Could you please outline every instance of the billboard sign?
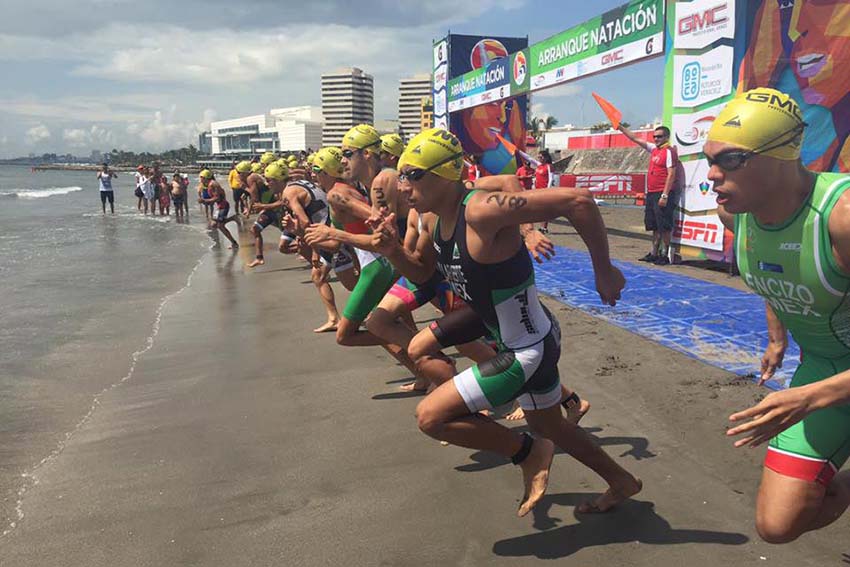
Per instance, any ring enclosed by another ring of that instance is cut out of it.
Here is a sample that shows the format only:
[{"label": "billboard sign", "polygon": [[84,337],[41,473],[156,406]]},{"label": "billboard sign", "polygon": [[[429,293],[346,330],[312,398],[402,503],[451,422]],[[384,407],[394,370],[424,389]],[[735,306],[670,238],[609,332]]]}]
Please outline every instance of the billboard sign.
[{"label": "billboard sign", "polygon": [[710,45],[721,39],[733,39],[735,27],[735,9],[734,0],[695,0],[691,2],[680,2],[676,4],[674,45],[675,49],[701,49]]}]

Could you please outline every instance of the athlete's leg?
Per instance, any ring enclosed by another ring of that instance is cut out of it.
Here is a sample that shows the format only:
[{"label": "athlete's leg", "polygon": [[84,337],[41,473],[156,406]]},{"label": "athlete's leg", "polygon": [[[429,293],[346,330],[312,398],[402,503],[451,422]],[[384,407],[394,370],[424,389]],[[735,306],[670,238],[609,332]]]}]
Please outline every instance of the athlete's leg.
[{"label": "athlete's leg", "polygon": [[334,270],[338,280],[346,290],[351,291],[354,289],[358,280],[358,275],[353,266],[341,271]]},{"label": "athlete's leg", "polygon": [[560,404],[545,409],[524,411],[526,420],[533,431],[551,440],[563,450],[603,478],[609,485],[608,491],[591,503],[586,503],[578,508],[582,512],[603,512],[639,492],[642,487],[641,482],[618,464],[595,442],[591,436],[580,427],[572,423],[562,416]]},{"label": "athlete's leg", "polygon": [[255,239],[256,255],[255,260],[248,264],[248,267],[251,268],[265,264],[264,257],[263,242],[262,231],[264,227],[261,223],[263,216],[262,213],[250,230]]},{"label": "athlete's leg", "polygon": [[330,285],[327,280],[330,270],[330,265],[323,265],[320,267],[313,267],[311,271],[311,279],[316,287],[326,311],[327,317],[327,322],[313,331],[317,333],[336,331],[339,320],[339,314],[336,307],[334,293]]},{"label": "athlete's leg", "polygon": [[229,240],[231,244],[230,249],[235,249],[239,247],[238,243],[226,227],[224,222],[214,222],[215,225],[222,234]]},{"label": "athlete's leg", "polygon": [[497,423],[490,418],[474,412],[466,405],[453,380],[449,381],[434,389],[417,407],[416,414],[419,428],[424,433],[436,439],[467,448],[494,452],[513,459],[522,469],[525,487],[525,496],[517,514],[523,516],[529,512],[545,493],[548,482],[549,471],[554,453],[554,445],[546,439],[537,439],[533,441]]}]

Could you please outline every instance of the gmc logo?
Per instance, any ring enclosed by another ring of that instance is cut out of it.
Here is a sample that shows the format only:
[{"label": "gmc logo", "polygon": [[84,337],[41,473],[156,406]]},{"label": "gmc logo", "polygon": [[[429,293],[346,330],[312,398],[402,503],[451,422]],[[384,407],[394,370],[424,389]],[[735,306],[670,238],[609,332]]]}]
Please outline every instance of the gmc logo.
[{"label": "gmc logo", "polygon": [[623,50],[621,49],[611,53],[607,53],[602,56],[601,62],[602,66],[606,66],[618,63],[623,61]]},{"label": "gmc logo", "polygon": [[725,12],[728,6],[724,3],[704,11],[702,15],[698,14],[690,15],[678,21],[678,31],[679,35],[685,35],[700,31],[708,27],[722,23],[728,20],[726,14],[720,12]]},{"label": "gmc logo", "polygon": [[716,224],[685,220],[677,220],[674,232],[674,236],[682,240],[701,241],[706,243],[715,244],[721,231],[720,227]]},{"label": "gmc logo", "polygon": [[483,101],[488,101],[492,100],[493,96],[493,93],[488,91],[488,92],[483,93],[481,99]]},{"label": "gmc logo", "polygon": [[576,187],[581,188],[586,188],[593,192],[618,193],[631,192],[632,188],[632,178],[628,175],[616,175],[612,176],[604,175],[589,175],[585,176],[576,176]]}]

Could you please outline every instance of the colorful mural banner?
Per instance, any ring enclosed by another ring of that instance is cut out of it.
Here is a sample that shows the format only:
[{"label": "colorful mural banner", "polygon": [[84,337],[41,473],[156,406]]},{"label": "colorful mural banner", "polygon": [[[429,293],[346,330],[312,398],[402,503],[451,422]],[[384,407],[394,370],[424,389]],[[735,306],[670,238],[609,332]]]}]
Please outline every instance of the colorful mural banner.
[{"label": "colorful mural banner", "polygon": [[496,79],[504,69],[498,61],[490,62],[490,66],[468,72],[450,82],[448,100],[449,112],[483,103],[482,99],[488,92],[490,98],[498,96],[505,98],[553,86],[661,54],[664,48],[663,36],[665,7],[665,0],[634,0],[533,45],[523,52],[512,54],[508,61],[512,79],[508,88],[501,88],[509,83]]},{"label": "colorful mural banner", "polygon": [[[514,173],[516,169],[515,153],[525,151],[527,96],[511,97],[512,86],[528,84],[527,38],[482,37],[450,34],[447,39],[449,59],[448,83],[446,91],[449,129],[458,136],[467,154],[476,155],[486,174]],[[461,104],[452,103],[450,95],[453,87],[464,97]],[[461,76],[474,78],[459,86]]]}]

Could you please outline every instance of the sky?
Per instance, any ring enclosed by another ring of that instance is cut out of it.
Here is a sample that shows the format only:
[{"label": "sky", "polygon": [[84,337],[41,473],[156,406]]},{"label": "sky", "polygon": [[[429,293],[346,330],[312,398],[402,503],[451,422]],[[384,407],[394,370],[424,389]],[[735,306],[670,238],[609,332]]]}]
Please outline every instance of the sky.
[{"label": "sky", "polygon": [[[51,152],[87,156],[93,150],[161,151],[197,142],[197,134],[209,127],[209,121],[263,113],[272,108],[321,104],[320,74],[342,67],[358,66],[375,77],[375,119],[396,119],[399,78],[430,71],[432,40],[450,32],[477,35],[528,36],[532,44],[622,4],[627,0],[562,0],[558,2],[535,0],[430,0],[423,2],[388,0],[315,0],[310,2],[281,0],[40,0],[37,11],[29,1],[0,0],[0,119],[0,158]],[[605,120],[589,93],[594,90],[618,104],[628,122],[637,124],[657,119],[662,110],[663,57],[534,94],[533,113],[554,116],[563,124],[586,125]]]}]

